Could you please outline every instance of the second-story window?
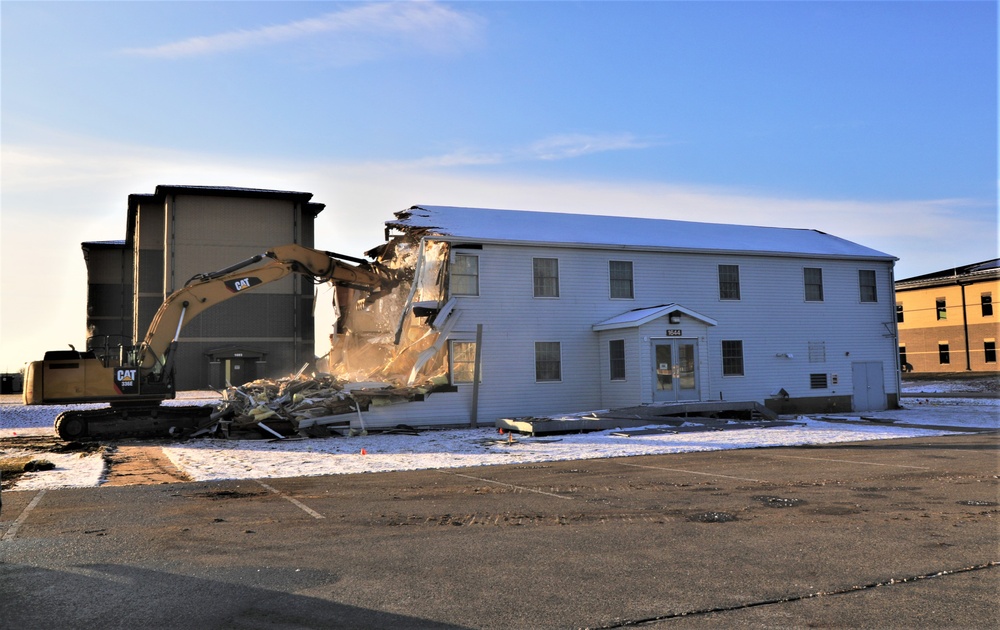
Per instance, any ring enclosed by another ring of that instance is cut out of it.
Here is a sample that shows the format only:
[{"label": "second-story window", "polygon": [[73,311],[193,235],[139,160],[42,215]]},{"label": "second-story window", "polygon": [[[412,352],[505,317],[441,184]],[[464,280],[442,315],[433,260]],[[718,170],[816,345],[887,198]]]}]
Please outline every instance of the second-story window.
[{"label": "second-story window", "polygon": [[876,272],[873,270],[859,270],[859,276],[860,302],[877,302]]},{"label": "second-story window", "polygon": [[945,298],[938,298],[935,305],[936,313],[936,320],[947,320],[947,307]]},{"label": "second-story window", "polygon": [[903,304],[897,302],[896,307],[896,319],[897,323],[904,323],[904,309]]},{"label": "second-story window", "polygon": [[610,293],[610,297],[614,299],[634,299],[633,274],[633,263],[630,261],[609,261]]},{"label": "second-story window", "polygon": [[822,270],[821,268],[804,268],[804,277],[805,301],[824,301]]},{"label": "second-story window", "polygon": [[993,316],[992,293],[981,293],[981,299],[982,317],[989,317]]},{"label": "second-story window", "polygon": [[478,255],[460,254],[455,254],[450,271],[450,294],[454,296],[464,295],[469,296],[479,296],[479,259]]},{"label": "second-story window", "polygon": [[533,258],[533,275],[534,297],[559,297],[559,286],[558,259],[554,258]]},{"label": "second-story window", "polygon": [[739,265],[718,265],[719,287],[719,296],[721,300],[741,300],[740,287]]}]

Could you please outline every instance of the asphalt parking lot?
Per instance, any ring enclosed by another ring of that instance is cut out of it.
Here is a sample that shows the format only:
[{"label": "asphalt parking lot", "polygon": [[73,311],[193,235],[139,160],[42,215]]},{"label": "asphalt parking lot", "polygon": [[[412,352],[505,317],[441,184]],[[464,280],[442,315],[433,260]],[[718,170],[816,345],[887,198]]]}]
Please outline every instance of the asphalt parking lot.
[{"label": "asphalt parking lot", "polygon": [[604,628],[640,625],[669,628],[762,627],[979,628],[1000,626],[1000,527],[1000,438],[994,433],[803,447],[741,450],[425,471],[204,483],[186,483],[5,493],[0,526],[0,619],[9,628]]}]

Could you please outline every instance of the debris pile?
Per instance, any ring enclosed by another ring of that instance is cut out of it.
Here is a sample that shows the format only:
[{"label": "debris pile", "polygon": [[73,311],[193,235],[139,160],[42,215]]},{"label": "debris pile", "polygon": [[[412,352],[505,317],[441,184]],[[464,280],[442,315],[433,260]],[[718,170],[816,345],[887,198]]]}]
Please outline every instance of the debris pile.
[{"label": "debris pile", "polygon": [[195,432],[191,436],[238,437],[328,437],[332,435],[353,435],[367,433],[362,413],[370,408],[420,400],[446,382],[429,382],[422,386],[398,386],[391,382],[345,382],[329,374],[305,375],[301,373],[278,379],[259,379],[240,386],[227,388],[218,409],[211,417],[211,424]]}]

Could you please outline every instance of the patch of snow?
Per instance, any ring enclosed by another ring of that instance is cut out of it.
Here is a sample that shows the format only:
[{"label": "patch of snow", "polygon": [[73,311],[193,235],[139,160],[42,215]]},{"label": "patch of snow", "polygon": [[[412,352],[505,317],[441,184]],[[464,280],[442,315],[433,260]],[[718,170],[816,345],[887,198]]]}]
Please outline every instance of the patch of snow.
[{"label": "patch of snow", "polygon": [[[748,448],[760,448],[945,435],[951,432],[932,428],[900,427],[886,421],[929,426],[1000,429],[1000,399],[906,399],[903,409],[857,414],[826,414],[794,418],[801,426],[623,436],[614,434],[620,430],[535,437],[514,434],[512,444],[494,428],[423,431],[418,435],[388,434],[307,439],[263,440],[233,440],[195,439],[162,445],[164,454],[180,469],[198,481],[306,476],[482,466]],[[15,490],[99,486],[104,463],[100,455],[45,453],[44,457],[57,465],[55,470],[22,475]],[[29,407],[9,404],[0,405],[0,436],[52,433],[52,419],[66,407]],[[878,418],[886,424],[843,424],[824,421],[820,418],[855,420]],[[192,404],[191,397],[170,404]]]}]

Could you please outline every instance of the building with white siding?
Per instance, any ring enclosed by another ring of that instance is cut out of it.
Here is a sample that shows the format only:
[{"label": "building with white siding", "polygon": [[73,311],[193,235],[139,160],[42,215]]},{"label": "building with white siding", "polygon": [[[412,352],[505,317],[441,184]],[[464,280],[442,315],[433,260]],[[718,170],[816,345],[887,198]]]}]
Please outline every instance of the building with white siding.
[{"label": "building with white siding", "polygon": [[[451,391],[431,394],[424,402],[368,410],[369,423],[461,424],[471,418],[487,423],[498,419],[681,401],[756,401],[780,413],[865,411],[898,406],[899,378],[893,273],[895,257],[816,230],[711,224],[679,221],[435,206],[413,206],[386,223],[388,236],[419,244],[416,279],[402,318],[424,321],[440,334],[436,344],[424,352],[423,361],[435,354],[445,364]],[[478,388],[473,382],[476,355],[480,357]]]}]

